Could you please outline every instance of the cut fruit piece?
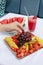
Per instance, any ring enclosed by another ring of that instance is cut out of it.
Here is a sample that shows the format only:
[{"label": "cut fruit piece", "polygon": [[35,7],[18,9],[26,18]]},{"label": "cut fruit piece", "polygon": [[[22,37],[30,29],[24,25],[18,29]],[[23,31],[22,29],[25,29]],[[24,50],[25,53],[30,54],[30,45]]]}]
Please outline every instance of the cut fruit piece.
[{"label": "cut fruit piece", "polygon": [[16,50],[17,54],[21,53],[21,51],[22,50],[18,49]]},{"label": "cut fruit piece", "polygon": [[33,53],[33,49],[29,50],[29,53],[32,54]]},{"label": "cut fruit piece", "polygon": [[23,49],[22,48],[21,53],[25,53],[26,51],[27,50]]},{"label": "cut fruit piece", "polygon": [[16,55],[18,58],[23,58],[24,57],[24,53],[21,53]]},{"label": "cut fruit piece", "polygon": [[15,18],[5,19],[0,22],[2,24],[8,24],[14,22],[18,22],[22,25],[24,26],[25,20],[25,18],[23,17],[13,17]]},{"label": "cut fruit piece", "polygon": [[20,24],[24,25],[25,21],[25,18],[19,17],[18,16],[17,20]]},{"label": "cut fruit piece", "polygon": [[21,55],[21,59],[22,58],[24,57],[24,53],[22,51],[20,55]]},{"label": "cut fruit piece", "polygon": [[25,45],[24,44],[21,48],[20,46],[20,49],[26,49]]},{"label": "cut fruit piece", "polygon": [[5,40],[11,48],[14,47],[14,48],[18,48],[18,47],[15,43],[15,41],[14,43],[11,37],[6,37]]},{"label": "cut fruit piece", "polygon": [[32,52],[33,54],[33,49],[29,50],[30,55]]},{"label": "cut fruit piece", "polygon": [[22,25],[24,25],[25,21],[25,18],[23,17],[14,17],[13,20],[13,22],[17,21],[18,22]]},{"label": "cut fruit piece", "polygon": [[28,54],[30,53],[26,51],[24,54],[24,56],[30,55]]},{"label": "cut fruit piece", "polygon": [[14,17],[13,20],[13,22],[17,21],[17,17]]},{"label": "cut fruit piece", "polygon": [[8,24],[8,20],[6,19],[5,19],[1,21],[1,24]]},{"label": "cut fruit piece", "polygon": [[26,43],[24,44],[26,48],[26,51],[30,50],[29,49],[28,43],[27,45]]},{"label": "cut fruit piece", "polygon": [[15,43],[16,44],[18,45],[19,44],[19,40],[17,40],[16,36],[13,36],[11,37]]},{"label": "cut fruit piece", "polygon": [[38,44],[40,43],[36,42],[33,44],[34,51],[37,51],[39,49],[39,45]]},{"label": "cut fruit piece", "polygon": [[16,36],[15,36],[10,37],[14,40],[15,38],[16,40]]},{"label": "cut fruit piece", "polygon": [[11,19],[8,19],[8,24],[13,22],[13,18],[9,18]]},{"label": "cut fruit piece", "polygon": [[17,39],[12,40],[16,43],[14,44],[17,44],[18,46],[19,42]]},{"label": "cut fruit piece", "polygon": [[39,49],[42,48],[43,48],[43,47],[40,43],[39,45],[38,43]]},{"label": "cut fruit piece", "polygon": [[39,43],[40,44],[43,46],[43,40],[36,36],[35,37],[36,39]]},{"label": "cut fruit piece", "polygon": [[17,52],[18,48],[11,47],[11,49],[15,52]]},{"label": "cut fruit piece", "polygon": [[16,54],[17,58],[21,58],[21,54]]},{"label": "cut fruit piece", "polygon": [[22,22],[24,18],[18,17],[17,20],[19,23],[23,23]]}]

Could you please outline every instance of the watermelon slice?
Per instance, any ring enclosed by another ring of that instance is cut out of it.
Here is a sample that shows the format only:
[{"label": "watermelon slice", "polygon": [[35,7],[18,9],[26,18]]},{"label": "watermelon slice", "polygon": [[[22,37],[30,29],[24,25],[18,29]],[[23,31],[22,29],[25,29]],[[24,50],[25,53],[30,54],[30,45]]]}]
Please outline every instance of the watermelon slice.
[{"label": "watermelon slice", "polygon": [[23,17],[14,17],[13,20],[13,22],[17,21],[18,22],[22,25],[24,25],[25,21],[25,18]]},{"label": "watermelon slice", "polygon": [[18,16],[17,21],[22,25],[24,25],[25,21],[25,18],[19,17]]},{"label": "watermelon slice", "polygon": [[20,24],[24,26],[25,20],[25,18],[23,17],[14,17],[9,19],[5,19],[1,21],[0,20],[0,24],[8,24],[16,21],[20,23]]}]

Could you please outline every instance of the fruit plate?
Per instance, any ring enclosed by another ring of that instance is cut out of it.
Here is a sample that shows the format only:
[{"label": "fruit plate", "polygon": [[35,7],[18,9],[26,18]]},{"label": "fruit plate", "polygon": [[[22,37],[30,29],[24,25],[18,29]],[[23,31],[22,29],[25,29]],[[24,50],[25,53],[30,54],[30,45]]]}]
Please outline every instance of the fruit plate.
[{"label": "fruit plate", "polygon": [[16,57],[20,59],[25,57],[33,53],[34,52],[38,51],[39,49],[43,48],[43,40],[33,34],[29,32],[23,32],[18,34],[17,34],[11,37],[7,37],[5,38],[5,42],[9,45],[13,52],[15,52],[16,56]]}]

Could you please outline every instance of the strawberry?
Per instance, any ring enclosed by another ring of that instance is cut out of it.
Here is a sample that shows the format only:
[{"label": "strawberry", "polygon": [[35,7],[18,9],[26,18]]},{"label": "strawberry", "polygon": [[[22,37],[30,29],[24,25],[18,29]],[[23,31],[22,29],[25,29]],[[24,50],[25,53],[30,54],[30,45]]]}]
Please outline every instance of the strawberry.
[{"label": "strawberry", "polygon": [[22,49],[26,49],[24,45],[23,44]]},{"label": "strawberry", "polygon": [[40,43],[39,46],[39,48],[43,48],[43,47]]},{"label": "strawberry", "polygon": [[24,54],[24,56],[30,55],[28,54],[30,53],[26,51]]},{"label": "strawberry", "polygon": [[36,51],[40,48],[39,47],[38,44],[34,43],[33,46],[33,50]]},{"label": "strawberry", "polygon": [[21,51],[22,53],[26,53],[24,52],[27,50],[23,49]]},{"label": "strawberry", "polygon": [[16,52],[17,48],[12,47],[11,49],[15,52]]},{"label": "strawberry", "polygon": [[16,40],[16,36],[15,36],[10,37],[14,40],[15,38]]},{"label": "strawberry", "polygon": [[16,38],[16,36],[13,36],[11,37],[16,44],[20,43],[19,42]]},{"label": "strawberry", "polygon": [[17,58],[21,58],[21,54],[16,54]]},{"label": "strawberry", "polygon": [[32,49],[28,51],[30,52],[28,53],[33,53],[33,49]]},{"label": "strawberry", "polygon": [[17,49],[16,53],[17,51],[17,54],[21,53],[21,50],[19,49]]},{"label": "strawberry", "polygon": [[12,40],[18,45],[19,43],[20,42],[16,39]]},{"label": "strawberry", "polygon": [[37,51],[39,49],[38,42],[35,42],[33,45],[33,49],[34,47]]},{"label": "strawberry", "polygon": [[22,58],[24,57],[24,53],[22,51],[20,55],[21,55],[21,59]]}]

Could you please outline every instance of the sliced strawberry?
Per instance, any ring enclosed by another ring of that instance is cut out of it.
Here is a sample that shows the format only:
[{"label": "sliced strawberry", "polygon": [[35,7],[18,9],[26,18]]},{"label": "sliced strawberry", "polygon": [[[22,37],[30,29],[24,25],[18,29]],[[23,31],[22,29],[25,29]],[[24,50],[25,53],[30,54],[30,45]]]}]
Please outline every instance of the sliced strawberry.
[{"label": "sliced strawberry", "polygon": [[15,55],[19,58],[21,58],[21,54],[17,54]]},{"label": "sliced strawberry", "polygon": [[25,46],[21,46],[23,47],[21,48],[25,50],[27,48]]},{"label": "sliced strawberry", "polygon": [[24,57],[24,53],[22,52],[20,54],[22,59]]},{"label": "sliced strawberry", "polygon": [[15,36],[10,37],[14,40],[15,38],[16,40],[16,36]]},{"label": "sliced strawberry", "polygon": [[34,47],[38,46],[38,42],[34,42],[36,43],[33,43],[33,47]]},{"label": "sliced strawberry", "polygon": [[27,51],[24,49],[22,49],[21,52],[24,53]]},{"label": "sliced strawberry", "polygon": [[28,54],[30,53],[26,51],[24,54],[24,56],[30,55]]},{"label": "sliced strawberry", "polygon": [[17,48],[12,47],[11,49],[15,52],[17,51]]},{"label": "sliced strawberry", "polygon": [[19,43],[20,42],[16,39],[12,40],[18,45]]},{"label": "sliced strawberry", "polygon": [[30,52],[28,53],[33,53],[33,49],[32,49],[28,51]]},{"label": "sliced strawberry", "polygon": [[42,48],[43,48],[43,46],[41,44],[37,44],[39,45],[39,49]]},{"label": "sliced strawberry", "polygon": [[21,53],[20,49],[17,49],[16,53],[17,51],[17,54]]},{"label": "sliced strawberry", "polygon": [[12,38],[14,42],[15,42],[18,46],[19,42],[16,38],[16,36],[12,36],[11,38]]},{"label": "sliced strawberry", "polygon": [[38,43],[36,41],[33,45],[33,50],[36,51],[39,49]]}]

